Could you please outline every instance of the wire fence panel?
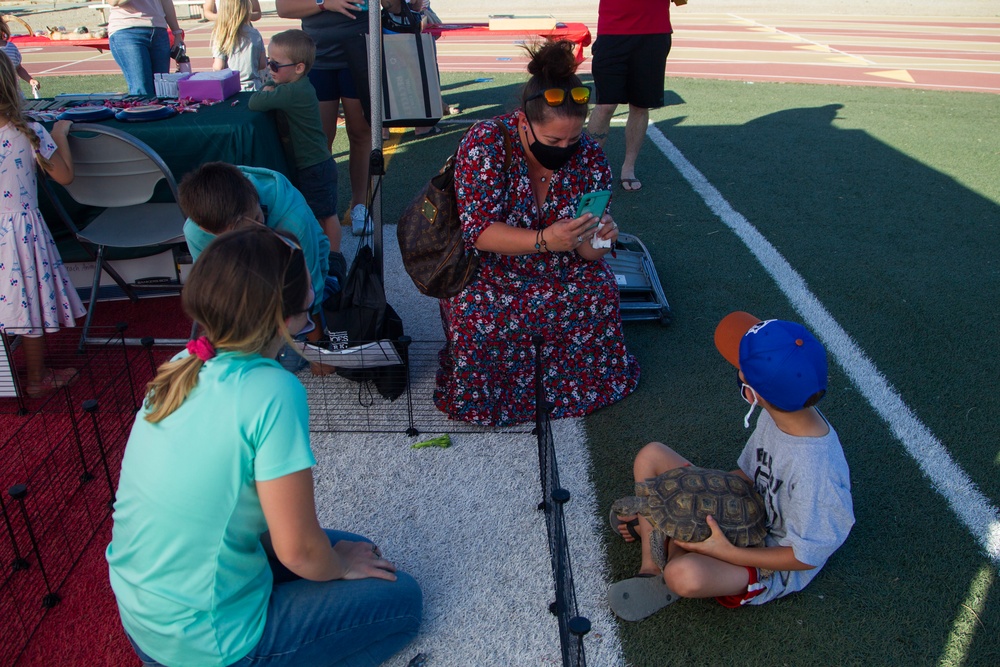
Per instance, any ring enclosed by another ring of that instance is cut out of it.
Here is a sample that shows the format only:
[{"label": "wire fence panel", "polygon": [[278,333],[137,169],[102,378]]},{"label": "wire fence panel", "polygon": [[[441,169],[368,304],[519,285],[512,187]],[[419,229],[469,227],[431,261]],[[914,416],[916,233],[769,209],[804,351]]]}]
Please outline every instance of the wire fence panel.
[{"label": "wire fence panel", "polygon": [[[101,343],[88,346],[82,353],[77,353],[75,336],[47,336],[46,363],[56,368],[76,368],[72,382],[42,398],[19,396],[0,399],[4,425],[0,442],[0,512],[3,526],[0,542],[0,617],[4,620],[0,644],[0,664],[14,664],[49,609],[60,602],[60,589],[111,510],[122,454],[146,383],[150,380],[162,351],[125,346],[124,329],[94,330],[93,334]],[[24,363],[14,331],[7,329],[5,336],[14,378]]]},{"label": "wire fence panel", "polygon": [[[177,347],[154,347],[153,339],[143,339],[143,347],[127,346],[123,329],[94,331],[91,338],[100,341],[78,354],[73,339],[51,344],[46,357],[53,366],[78,368],[73,383],[43,399],[0,398],[0,411],[11,415],[0,432],[0,569],[0,616],[4,621],[0,643],[0,664],[14,663],[49,609],[60,601],[59,592],[79,558],[110,513],[125,445],[144,393],[158,366],[178,351]],[[385,374],[386,366],[363,364],[353,371],[319,374],[305,370],[298,375],[309,393],[311,432],[403,433],[413,436],[426,432],[483,432],[493,428],[450,419],[435,406],[434,395],[442,342],[402,339],[393,345],[402,363]],[[591,623],[578,614],[563,508],[570,495],[561,488],[542,376],[544,346],[540,339],[501,344],[484,356],[513,354],[534,368],[534,385],[510,400],[531,402],[535,421],[502,430],[507,433],[534,433],[538,442],[541,501],[539,507],[545,514],[555,593],[550,609],[558,620],[563,665],[585,667],[583,639]],[[509,391],[506,364],[488,364],[482,371],[504,391]],[[8,355],[14,373],[23,362],[15,345]]]}]

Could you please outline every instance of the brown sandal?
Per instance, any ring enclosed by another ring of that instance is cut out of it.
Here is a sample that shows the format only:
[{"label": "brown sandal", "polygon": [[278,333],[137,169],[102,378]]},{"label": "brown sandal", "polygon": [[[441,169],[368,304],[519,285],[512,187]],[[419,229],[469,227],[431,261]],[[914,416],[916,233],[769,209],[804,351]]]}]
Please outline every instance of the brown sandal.
[{"label": "brown sandal", "polygon": [[74,368],[56,369],[49,368],[44,371],[42,381],[35,383],[28,383],[25,390],[29,398],[41,398],[47,396],[55,391],[71,384],[75,379],[78,371]]}]

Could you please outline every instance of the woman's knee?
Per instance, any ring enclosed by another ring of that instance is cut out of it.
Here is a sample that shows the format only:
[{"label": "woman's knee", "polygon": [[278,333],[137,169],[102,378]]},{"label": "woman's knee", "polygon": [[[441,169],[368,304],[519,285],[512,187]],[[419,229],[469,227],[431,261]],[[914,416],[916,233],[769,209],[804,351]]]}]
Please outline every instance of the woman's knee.
[{"label": "woman's knee", "polygon": [[346,126],[348,140],[351,145],[361,145],[370,146],[371,142],[371,128],[362,118],[362,121],[353,123],[348,122]]},{"label": "woman's knee", "polygon": [[423,595],[422,590],[414,578],[406,572],[397,571],[397,578],[395,583],[398,585],[398,597],[401,607],[401,611],[405,610],[407,615],[413,618],[413,631],[415,632],[422,620],[423,600]]}]

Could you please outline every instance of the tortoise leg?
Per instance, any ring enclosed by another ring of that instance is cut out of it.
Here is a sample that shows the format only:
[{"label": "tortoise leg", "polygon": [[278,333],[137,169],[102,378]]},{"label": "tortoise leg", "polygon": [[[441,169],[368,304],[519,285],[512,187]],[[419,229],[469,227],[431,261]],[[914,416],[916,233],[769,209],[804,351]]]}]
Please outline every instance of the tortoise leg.
[{"label": "tortoise leg", "polygon": [[665,543],[667,536],[664,532],[654,529],[650,535],[650,552],[655,564],[662,571],[665,566],[666,562]]}]

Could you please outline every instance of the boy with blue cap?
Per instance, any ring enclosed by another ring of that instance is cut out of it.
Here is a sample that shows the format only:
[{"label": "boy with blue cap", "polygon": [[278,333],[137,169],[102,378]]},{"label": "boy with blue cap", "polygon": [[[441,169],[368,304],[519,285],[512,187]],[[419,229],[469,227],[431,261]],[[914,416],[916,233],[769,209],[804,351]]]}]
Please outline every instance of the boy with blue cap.
[{"label": "boy with blue cap", "polygon": [[[751,405],[743,423],[746,428],[755,406],[762,408],[756,427],[739,457],[737,474],[751,482],[766,506],[768,534],[762,547],[739,548],[728,541],[711,516],[707,521],[713,532],[706,541],[689,543],[670,539],[667,544],[667,563],[661,572],[652,557],[649,542],[651,527],[644,517],[619,517],[617,530],[627,541],[642,540],[642,562],[638,576],[613,584],[608,595],[614,613],[626,620],[641,620],[680,597],[713,598],[725,606],[758,605],[804,588],[846,539],[854,522],[849,471],[837,433],[816,406],[827,390],[827,364],[825,348],[802,325],[782,320],[762,321],[746,312],[734,312],[724,317],[715,330],[715,344],[724,358],[736,367],[741,398]],[[647,444],[634,459],[634,478],[638,483],[691,463],[661,442]]]}]

